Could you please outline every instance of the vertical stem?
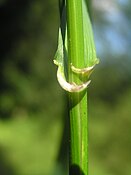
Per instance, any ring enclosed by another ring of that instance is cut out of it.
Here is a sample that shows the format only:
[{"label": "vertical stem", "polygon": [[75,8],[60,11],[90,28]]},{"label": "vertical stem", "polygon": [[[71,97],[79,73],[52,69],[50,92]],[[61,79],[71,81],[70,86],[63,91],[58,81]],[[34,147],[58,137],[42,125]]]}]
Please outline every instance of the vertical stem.
[{"label": "vertical stem", "polygon": [[[88,175],[88,139],[87,114],[87,91],[85,91],[81,93],[73,93],[69,94],[70,114],[70,173],[68,174],[73,175],[77,174],[82,175]],[[78,77],[74,75],[70,69],[70,63],[71,63],[76,67],[80,68],[85,67],[84,54],[84,46],[83,25],[82,4],[82,0],[67,0],[67,25],[68,47],[68,57],[69,81],[71,82],[80,83],[80,81]]]},{"label": "vertical stem", "polygon": [[67,23],[68,41],[68,46],[69,62],[72,62],[75,67],[84,67],[84,45],[83,30],[83,26],[82,5],[82,1],[80,0],[67,0]]}]

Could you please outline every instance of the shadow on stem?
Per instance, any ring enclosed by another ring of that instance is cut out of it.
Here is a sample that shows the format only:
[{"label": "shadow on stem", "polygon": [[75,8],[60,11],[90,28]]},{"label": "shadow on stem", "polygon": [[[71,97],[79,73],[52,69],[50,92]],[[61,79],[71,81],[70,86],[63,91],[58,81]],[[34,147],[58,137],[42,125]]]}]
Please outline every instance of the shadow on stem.
[{"label": "shadow on stem", "polygon": [[84,175],[84,174],[79,166],[75,164],[73,164],[70,166],[69,175]]}]

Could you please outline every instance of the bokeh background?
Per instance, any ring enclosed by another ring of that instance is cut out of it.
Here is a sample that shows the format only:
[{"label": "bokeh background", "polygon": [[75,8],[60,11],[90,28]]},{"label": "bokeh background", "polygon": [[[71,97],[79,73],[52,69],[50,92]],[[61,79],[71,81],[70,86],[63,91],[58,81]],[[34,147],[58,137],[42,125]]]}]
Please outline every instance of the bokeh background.
[{"label": "bokeh background", "polygon": [[[67,99],[65,93],[59,86],[56,79],[56,66],[52,64],[57,45],[57,38],[59,22],[58,0],[50,0],[46,1],[42,0],[0,0],[0,175],[68,175],[68,126]],[[131,0],[94,0],[90,2],[90,13],[92,21],[97,52],[100,62],[91,78],[92,82],[88,90],[89,92],[89,175],[131,175],[131,67],[131,19]]]}]

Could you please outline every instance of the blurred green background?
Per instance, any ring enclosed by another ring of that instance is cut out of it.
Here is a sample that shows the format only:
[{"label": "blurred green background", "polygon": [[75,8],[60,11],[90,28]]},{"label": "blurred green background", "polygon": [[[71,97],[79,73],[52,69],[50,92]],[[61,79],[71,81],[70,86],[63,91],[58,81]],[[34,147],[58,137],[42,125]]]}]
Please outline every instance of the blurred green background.
[{"label": "blurred green background", "polygon": [[[67,124],[68,122],[67,101],[65,93],[59,86],[56,79],[56,66],[53,65],[53,59],[57,45],[57,36],[59,23],[58,0],[50,0],[46,1],[42,0],[0,0],[0,175],[68,175],[68,128]],[[131,78],[131,52],[130,48],[131,44],[131,20],[131,0],[92,0],[90,9],[97,51],[100,62],[91,78],[92,82],[89,88],[89,169],[89,175],[131,175]]]}]

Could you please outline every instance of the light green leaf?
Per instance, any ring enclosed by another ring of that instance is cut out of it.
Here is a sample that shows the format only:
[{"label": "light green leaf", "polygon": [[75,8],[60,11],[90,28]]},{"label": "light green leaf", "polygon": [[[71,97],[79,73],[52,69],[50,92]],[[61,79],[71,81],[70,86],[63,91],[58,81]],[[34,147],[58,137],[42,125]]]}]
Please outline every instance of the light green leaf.
[{"label": "light green leaf", "polygon": [[[54,62],[58,67],[57,75],[58,81],[62,88],[67,91],[70,92],[78,92],[84,90],[88,86],[90,82],[89,77],[93,70],[95,66],[95,65],[99,63],[99,61],[96,57],[96,53],[95,48],[94,41],[91,24],[88,13],[85,0],[83,0],[82,6],[83,10],[83,24],[84,50],[84,54],[85,66],[87,67],[81,68],[77,68],[72,65],[72,64],[68,63],[68,56],[67,37],[67,33],[66,22],[63,22],[63,20],[65,20],[66,13],[65,15],[65,7],[61,7],[62,11],[63,9],[61,16],[61,24],[59,29],[58,40],[58,47],[55,56]],[[71,83],[68,82],[68,68],[67,64],[70,64],[70,68],[75,75],[76,73],[80,80],[81,78],[82,80],[82,84],[76,84],[75,82]]]}]

